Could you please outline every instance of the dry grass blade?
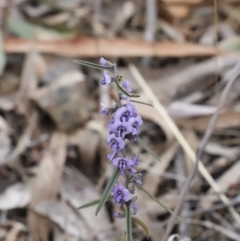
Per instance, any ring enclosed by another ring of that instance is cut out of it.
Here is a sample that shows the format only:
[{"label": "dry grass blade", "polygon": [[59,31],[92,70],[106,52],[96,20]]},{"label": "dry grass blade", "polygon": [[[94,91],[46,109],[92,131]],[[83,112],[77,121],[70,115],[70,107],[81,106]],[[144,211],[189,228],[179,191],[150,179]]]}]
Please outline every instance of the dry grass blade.
[{"label": "dry grass blade", "polygon": [[[168,114],[164,108],[161,104],[156,96],[147,84],[135,66],[131,64],[129,68],[132,73],[137,81],[144,91],[161,117],[165,120],[169,127],[172,131],[175,137],[184,150],[195,164],[196,161],[196,157],[195,153],[181,133],[178,128]],[[200,172],[207,181],[214,191],[220,193],[221,189],[220,188],[204,166],[200,160],[199,163],[198,167]],[[233,207],[229,207],[229,211],[230,211],[234,219],[240,224],[240,217],[239,215]],[[225,194],[221,193],[219,195],[222,201],[226,204],[230,202],[228,198],[227,198]],[[238,64],[236,67],[237,71],[239,69]]]},{"label": "dry grass blade", "polygon": [[212,56],[217,53],[217,49],[213,47],[209,47],[201,45],[189,43],[157,42],[153,44],[140,40],[112,39],[79,38],[73,41],[54,41],[50,42],[44,41],[36,41],[32,43],[27,40],[20,39],[14,38],[5,39],[4,48],[7,53],[24,53],[29,51],[33,45],[38,52],[74,57],[76,56],[87,57],[105,56],[114,57],[116,56],[121,57],[148,56],[169,57],[198,56]]}]

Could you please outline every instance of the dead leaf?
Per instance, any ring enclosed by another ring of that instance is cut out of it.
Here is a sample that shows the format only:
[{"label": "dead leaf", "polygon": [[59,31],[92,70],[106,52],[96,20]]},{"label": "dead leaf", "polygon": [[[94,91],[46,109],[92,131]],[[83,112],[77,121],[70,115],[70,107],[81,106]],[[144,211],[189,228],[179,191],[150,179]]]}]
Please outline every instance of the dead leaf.
[{"label": "dead leaf", "polygon": [[3,210],[8,210],[17,208],[21,208],[25,207],[29,204],[31,197],[31,193],[33,184],[33,180],[32,179],[28,179],[27,182],[23,183],[18,183],[14,184],[6,189],[3,193],[0,194],[0,209]]},{"label": "dead leaf", "polygon": [[57,80],[47,86],[35,91],[31,93],[31,97],[43,110],[49,114],[56,123],[59,129],[62,130],[67,131],[75,129],[78,126],[84,124],[89,117],[89,113],[87,107],[85,88],[85,78],[83,74],[79,71],[74,70],[68,72],[64,74]]},{"label": "dead leaf", "polygon": [[[87,203],[100,198],[100,193],[96,189],[94,185],[81,173],[75,169],[65,167],[65,171],[64,171],[62,191],[65,196],[67,201],[72,205],[75,210],[80,206]],[[85,226],[88,227],[88,238],[93,239],[97,237],[98,240],[108,240],[107,235],[103,232],[99,232],[108,228],[108,217],[107,213],[105,209],[103,209],[99,212],[98,216],[95,216],[95,211],[96,207],[90,207],[86,209],[82,209],[78,211],[80,215],[83,219]],[[106,220],[103,223],[102,220]]]},{"label": "dead leaf", "polygon": [[28,215],[29,224],[29,228],[32,234],[36,241],[40,240],[43,241],[48,241],[48,236],[50,231],[52,227],[52,223],[47,219],[40,216],[33,211],[33,208],[41,202],[49,200],[55,200],[59,189],[62,174],[66,156],[66,138],[65,134],[59,132],[55,132],[51,139],[50,147],[49,151],[45,153],[45,155],[41,161],[38,172],[36,176],[32,192],[32,196],[30,205],[30,209]]}]

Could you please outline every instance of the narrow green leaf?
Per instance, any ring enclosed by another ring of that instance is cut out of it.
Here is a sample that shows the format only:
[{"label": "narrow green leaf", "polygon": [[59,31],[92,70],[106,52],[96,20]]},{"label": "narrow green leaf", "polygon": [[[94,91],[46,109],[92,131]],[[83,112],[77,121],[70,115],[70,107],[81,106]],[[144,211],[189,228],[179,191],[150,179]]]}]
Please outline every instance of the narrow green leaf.
[{"label": "narrow green leaf", "polygon": [[[162,202],[155,197],[151,194],[142,186],[136,183],[135,184],[136,186],[144,192],[151,198],[155,201],[167,211],[172,214],[173,214],[173,211],[169,208]],[[181,218],[178,216],[177,217],[179,220],[180,221],[182,222]]]},{"label": "narrow green leaf", "polygon": [[30,22],[12,17],[9,15],[6,20],[7,28],[11,32],[18,36],[22,38],[28,39],[39,40],[43,37],[46,41],[57,40],[55,39],[62,40],[72,39],[77,36],[76,35],[76,31],[72,31],[74,30],[63,32],[59,31],[52,29],[54,28],[49,28],[43,27],[39,25],[30,23]]},{"label": "narrow green leaf", "polygon": [[131,214],[131,210],[129,206],[127,206],[126,211],[126,227],[127,237],[127,241],[132,241],[132,221]]},{"label": "narrow green leaf", "polygon": [[110,179],[108,183],[100,200],[97,207],[95,214],[97,215],[100,210],[105,203],[108,198],[110,193],[118,178],[120,174],[120,169],[117,168]]},{"label": "narrow green leaf", "polygon": [[148,229],[146,225],[144,224],[146,223],[144,223],[139,219],[135,217],[132,217],[132,220],[142,227],[146,234],[147,238],[151,237],[150,236],[149,230]]},{"label": "narrow green leaf", "polygon": [[119,237],[117,241],[121,241],[124,236],[126,232],[124,231],[120,237]]},{"label": "narrow green leaf", "polygon": [[115,81],[115,83],[116,83],[118,88],[122,94],[126,95],[131,98],[137,98],[141,96],[139,95],[131,94],[131,95],[122,88],[118,82],[119,81]]},{"label": "narrow green leaf", "polygon": [[[83,209],[89,207],[97,205],[99,203],[100,199],[96,199],[98,200],[95,200],[86,204],[83,205],[77,208],[77,210]],[[107,199],[106,201],[108,201],[112,200],[113,196],[111,194]]]},{"label": "narrow green leaf", "polygon": [[133,102],[145,105],[153,107],[153,105],[148,103],[143,102],[134,100],[131,99],[131,102]]},{"label": "narrow green leaf", "polygon": [[93,63],[87,61],[79,60],[73,60],[74,63],[80,64],[85,66],[94,68],[103,70],[103,69],[107,70],[105,69],[109,70],[109,68],[107,67],[105,67],[101,65]]},{"label": "narrow green leaf", "polygon": [[149,148],[146,144],[139,136],[135,135],[135,136],[137,140],[149,153],[150,154],[156,159],[159,161],[160,161],[160,158]]}]

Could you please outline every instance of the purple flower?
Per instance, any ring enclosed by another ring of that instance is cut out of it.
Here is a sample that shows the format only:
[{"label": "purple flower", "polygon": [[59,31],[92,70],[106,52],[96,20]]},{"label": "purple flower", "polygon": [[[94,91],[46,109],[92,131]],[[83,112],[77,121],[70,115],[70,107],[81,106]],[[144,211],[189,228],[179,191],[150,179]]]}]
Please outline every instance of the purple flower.
[{"label": "purple flower", "polygon": [[108,67],[108,61],[102,57],[101,57],[99,62],[100,62],[101,65],[105,67]]},{"label": "purple flower", "polygon": [[130,206],[133,210],[133,215],[136,215],[138,210],[138,208],[136,202],[134,202],[130,204]]},{"label": "purple flower", "polygon": [[110,131],[116,133],[117,136],[120,137],[124,138],[127,133],[132,133],[133,129],[133,127],[127,122],[121,122],[120,120],[116,120],[113,124],[110,125]]},{"label": "purple flower", "polygon": [[125,122],[129,120],[132,114],[132,108],[130,106],[126,105],[127,106],[121,106],[116,112],[114,116],[115,120],[118,119]]},{"label": "purple flower", "polygon": [[138,166],[139,164],[139,158],[137,154],[133,160],[135,166]]},{"label": "purple flower", "polygon": [[121,84],[122,86],[128,93],[132,91],[130,84],[127,80],[123,80]]},{"label": "purple flower", "polygon": [[109,115],[110,113],[109,108],[107,108],[102,102],[101,105],[102,105],[104,109],[102,109],[100,113],[104,115]]},{"label": "purple flower", "polygon": [[129,190],[122,186],[121,184],[117,183],[116,183],[112,190],[113,196],[115,197],[113,197],[116,203],[120,205],[124,202],[128,202],[130,199],[130,194]]},{"label": "purple flower", "polygon": [[118,137],[113,133],[109,135],[107,139],[107,140],[109,144],[109,148],[113,150],[113,151],[117,151],[121,150],[125,147],[125,143],[123,139],[120,137]]},{"label": "purple flower", "polygon": [[133,160],[127,158],[121,157],[117,157],[119,158],[114,158],[112,161],[113,165],[114,165],[120,169],[121,171],[121,175],[124,176],[125,176],[125,171],[127,170],[132,174],[136,173],[136,170],[133,168],[134,164]]},{"label": "purple flower", "polygon": [[135,116],[137,117],[131,117],[129,120],[129,124],[133,127],[132,134],[132,135],[136,135],[140,133],[140,127],[143,123],[142,118],[141,119],[140,115]]},{"label": "purple flower", "polygon": [[112,79],[108,74],[106,70],[103,72],[103,80],[100,81],[100,84],[103,85],[107,85],[111,83],[112,81]]}]

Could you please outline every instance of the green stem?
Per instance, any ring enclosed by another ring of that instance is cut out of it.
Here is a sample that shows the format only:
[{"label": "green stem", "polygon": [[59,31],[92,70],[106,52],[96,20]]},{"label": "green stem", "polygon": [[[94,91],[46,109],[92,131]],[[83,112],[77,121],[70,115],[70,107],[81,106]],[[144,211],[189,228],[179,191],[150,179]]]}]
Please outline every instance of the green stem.
[{"label": "green stem", "polygon": [[131,210],[129,206],[127,206],[126,211],[126,225],[127,237],[127,241],[132,241],[132,221],[131,214]]}]

